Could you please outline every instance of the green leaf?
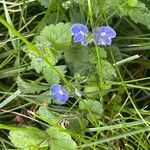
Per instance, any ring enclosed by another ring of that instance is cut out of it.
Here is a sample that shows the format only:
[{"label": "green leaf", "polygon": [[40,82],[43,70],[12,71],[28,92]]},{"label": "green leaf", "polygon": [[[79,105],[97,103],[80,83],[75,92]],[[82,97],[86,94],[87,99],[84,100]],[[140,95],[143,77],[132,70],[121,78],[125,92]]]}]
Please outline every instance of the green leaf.
[{"label": "green leaf", "polygon": [[[51,46],[50,42],[46,41],[44,37],[40,36],[39,35],[36,39],[36,43],[35,45],[39,51],[41,51],[44,57],[45,56],[51,63],[51,64],[55,65],[57,62],[60,56],[60,53],[57,52],[52,49]],[[42,56],[38,56],[34,54],[29,54],[31,55],[30,58],[32,59],[31,63],[31,67],[36,70],[37,73],[40,73],[43,69],[43,68],[48,66],[46,62],[42,59]]]},{"label": "green leaf", "polygon": [[77,45],[75,46],[73,46],[69,49],[71,50],[66,50],[64,56],[68,66],[69,66],[70,72],[74,74],[75,73],[80,73],[81,75],[85,75],[87,74],[87,70],[91,67],[90,64],[91,57],[88,54],[89,48],[87,47],[85,47]]},{"label": "green leaf", "polygon": [[107,105],[106,110],[107,114],[112,117],[116,116],[116,114],[119,114],[117,113],[121,110],[120,109],[122,106],[121,102],[122,100],[121,96],[119,95],[114,94],[111,99]]},{"label": "green leaf", "polygon": [[46,130],[48,131],[46,131],[48,134],[50,138],[50,146],[51,150],[61,150],[59,149],[64,150],[77,150],[77,146],[75,142],[74,142],[69,134],[65,132],[61,131],[59,131],[56,127],[52,127]]},{"label": "green leaf", "polygon": [[95,100],[96,101],[89,99],[87,100],[83,100],[79,102],[79,108],[82,110],[86,111],[88,113],[92,113],[98,117],[102,117],[101,116],[103,112],[103,107],[102,103],[99,102]]},{"label": "green leaf", "polygon": [[136,7],[135,7],[128,12],[129,15],[132,20],[136,23],[140,23],[146,26],[150,29],[150,12],[143,3],[139,2]]},{"label": "green leaf", "polygon": [[88,121],[88,120],[83,117],[76,117],[74,118],[69,120],[69,126],[67,126],[67,129],[79,131],[80,130],[81,131],[85,129],[87,128],[85,127],[87,127],[89,122]]},{"label": "green leaf", "polygon": [[43,6],[46,8],[48,8],[48,7],[50,4],[52,0],[38,0],[41,4]]},{"label": "green leaf", "polygon": [[42,106],[38,109],[37,114],[38,114],[40,119],[46,122],[50,125],[56,125],[58,122],[60,118],[60,114],[49,110],[48,109],[46,106]]},{"label": "green leaf", "polygon": [[47,104],[47,105],[51,103],[51,94],[49,90],[39,95],[38,96],[34,101],[38,104]]},{"label": "green leaf", "polygon": [[31,129],[31,130],[13,130],[9,132],[9,137],[11,141],[14,145],[15,147],[20,148],[24,150],[29,150],[33,149],[35,150],[36,148],[38,149],[46,147],[48,147],[48,143],[46,139],[46,134],[37,129],[37,130],[37,131],[32,132],[32,130],[33,129],[36,129],[36,128],[28,128]]},{"label": "green leaf", "polygon": [[98,98],[99,96],[98,92],[99,90],[98,86],[94,83],[90,83],[89,81],[88,85],[85,86],[84,91],[87,97],[88,96],[90,98]]},{"label": "green leaf", "polygon": [[114,78],[118,78],[117,77],[116,69],[111,65],[113,64],[111,64],[107,61],[106,60],[102,60],[102,74],[104,81],[110,81],[116,79]]},{"label": "green leaf", "polygon": [[[56,83],[59,83],[60,82],[60,78],[58,74],[52,69],[48,67],[43,68],[43,71],[42,72],[45,78],[50,85],[52,85]],[[60,65],[62,66],[56,66],[57,69],[64,75],[66,72],[66,66],[64,65]]]},{"label": "green leaf", "polygon": [[81,15],[81,11],[78,9],[79,8],[74,6],[69,8],[69,12],[70,18],[72,23],[78,23],[76,22],[84,23],[85,21],[85,17],[83,13]]},{"label": "green leaf", "polygon": [[139,1],[135,0],[128,0],[127,2],[124,0],[113,0],[111,1],[112,11],[114,11],[121,16],[126,15],[124,16],[129,16],[131,19],[132,20],[136,23],[138,23],[142,24],[146,26],[150,29],[150,9],[149,11],[145,4]]},{"label": "green leaf", "polygon": [[[99,57],[105,59],[107,58],[107,54],[105,49],[101,47],[97,47],[97,48],[99,52]],[[95,61],[97,64],[97,57],[98,56],[94,55],[95,53],[95,47],[93,48],[91,48],[91,53],[92,55],[93,53]],[[91,55],[91,57],[92,57],[92,56]]]},{"label": "green leaf", "polygon": [[42,36],[46,37],[47,40],[52,43],[53,47],[54,47],[59,50],[62,50],[69,46],[70,46],[71,42],[71,38],[72,36],[70,31],[70,27],[71,27],[70,23],[65,23],[67,24],[61,23],[59,23],[55,25],[53,24],[50,25],[45,27],[42,32],[41,35]]},{"label": "green leaf", "polygon": [[[121,61],[123,58],[122,59],[122,54],[118,48],[119,47],[111,46],[111,49],[113,56],[115,60],[115,62]],[[107,60],[111,63],[113,64],[114,62],[111,55],[109,48],[105,50],[107,50]]]},{"label": "green leaf", "polygon": [[38,93],[42,91],[47,90],[49,87],[42,85],[40,85],[33,81],[29,83],[30,82],[27,82],[23,81],[18,75],[17,82],[18,88],[24,93]]},{"label": "green leaf", "polygon": [[41,61],[38,60],[38,57],[34,57],[33,59],[32,57],[31,66],[34,70],[35,69],[36,72],[39,73],[42,71],[45,66],[46,65],[47,65],[43,60]]},{"label": "green leaf", "polygon": [[128,5],[132,7],[135,7],[137,5],[138,1],[139,0],[128,0]]},{"label": "green leaf", "polygon": [[74,0],[74,2],[79,4],[80,5],[85,5],[85,0]]}]

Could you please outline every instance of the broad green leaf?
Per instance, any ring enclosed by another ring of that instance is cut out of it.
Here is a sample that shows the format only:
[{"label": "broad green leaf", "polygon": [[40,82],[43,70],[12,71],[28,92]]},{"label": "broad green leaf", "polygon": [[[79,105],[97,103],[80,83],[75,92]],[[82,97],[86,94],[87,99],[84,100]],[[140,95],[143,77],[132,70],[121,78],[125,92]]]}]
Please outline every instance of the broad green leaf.
[{"label": "broad green leaf", "polygon": [[51,102],[51,94],[49,90],[39,95],[38,96],[34,101],[38,104],[50,104]]},{"label": "broad green leaf", "polygon": [[112,0],[111,3],[111,11],[112,11],[116,12],[117,16],[119,14],[121,16],[129,16],[131,19],[132,20],[136,23],[138,23],[142,24],[146,26],[150,29],[150,9],[149,11],[145,4],[139,1],[135,0],[127,0],[129,1],[123,0]]},{"label": "broad green leaf", "polygon": [[[45,78],[50,85],[52,85],[56,83],[59,83],[60,82],[60,78],[58,74],[52,69],[48,67],[43,68],[43,71],[42,72]],[[64,75],[66,72],[66,66],[64,65],[60,66],[56,66],[57,69]]]},{"label": "broad green leaf", "polygon": [[86,99],[81,101],[80,100],[79,107],[80,109],[86,111],[87,113],[91,113],[97,116],[97,117],[101,117],[101,116],[103,112],[103,107],[102,103],[99,102],[95,100],[89,99],[88,100]]},{"label": "broad green leaf", "polygon": [[48,7],[50,4],[52,0],[38,0],[41,4],[43,6],[46,8],[48,8]]},{"label": "broad green leaf", "polygon": [[40,92],[48,89],[48,87],[43,85],[40,85],[33,81],[29,83],[30,82],[27,82],[23,81],[19,76],[17,79],[17,84],[19,89],[24,93],[39,93]]},{"label": "broad green leaf", "polygon": [[85,5],[85,0],[74,0],[74,2],[78,3],[80,5]]},{"label": "broad green leaf", "polygon": [[66,50],[64,56],[67,64],[70,70],[70,72],[74,74],[75,73],[80,73],[82,75],[86,75],[88,70],[91,66],[90,64],[91,58],[88,54],[89,48],[87,47],[85,47],[77,45],[76,46],[72,46],[70,50]]},{"label": "broad green leaf", "polygon": [[32,68],[35,69],[36,72],[39,73],[42,71],[45,66],[46,65],[48,65],[42,60],[39,61],[38,57],[34,57],[36,58],[32,58],[31,65]]},{"label": "broad green leaf", "polygon": [[136,23],[140,23],[146,26],[150,29],[150,10],[148,10],[144,4],[139,2],[135,8],[131,9],[128,13],[131,19]]},{"label": "broad green leaf", "polygon": [[106,60],[102,60],[102,72],[103,80],[106,81],[110,81],[116,79],[114,78],[118,78],[117,77],[116,69],[111,65],[113,64],[111,64],[107,61]]},{"label": "broad green leaf", "polygon": [[107,58],[107,54],[104,48],[98,47],[100,58],[102,58],[106,59]]},{"label": "broad green leaf", "polygon": [[[48,147],[48,143],[46,139],[47,138],[45,133],[37,129],[36,133],[34,129],[34,133],[33,131],[32,133],[32,127],[30,132],[30,130],[13,130],[9,132],[9,137],[11,141],[14,145],[15,147],[20,148],[24,150],[29,150],[37,148],[37,149],[41,150],[43,150],[39,148],[43,148]],[[37,128],[33,128],[35,129]]]},{"label": "broad green leaf", "polygon": [[[43,56],[46,57],[51,63],[51,64],[55,65],[57,62],[60,56],[60,53],[57,52],[52,49],[51,46],[50,42],[49,42],[44,38],[45,37],[39,36],[36,38],[36,42],[35,40],[36,44],[35,45],[39,51],[41,51]],[[29,54],[31,55],[30,58],[32,59],[31,64],[31,68],[32,66],[34,70],[35,69],[37,73],[40,73],[43,69],[43,68],[48,66],[47,64],[42,57],[42,56],[38,56],[34,54]]]},{"label": "broad green leaf", "polygon": [[[122,54],[118,48],[119,47],[111,46],[111,50],[114,58],[115,60],[115,62],[121,61],[123,58],[122,59]],[[114,64],[114,62],[112,58],[112,56],[110,52],[110,48],[108,48],[107,50],[106,48],[107,54],[107,59],[110,63]]]},{"label": "broad green leaf", "polygon": [[76,22],[84,23],[85,21],[85,17],[84,13],[82,14],[81,15],[81,11],[79,11],[78,7],[73,6],[75,7],[70,7],[69,12],[70,18],[72,23],[78,23]]},{"label": "broad green leaf", "polygon": [[107,109],[107,113],[109,113],[109,115],[113,117],[114,116],[120,111],[122,98],[120,97],[122,96],[114,94],[108,104],[106,108]]},{"label": "broad green leaf", "polygon": [[72,119],[69,121],[69,127],[68,125],[67,129],[79,131],[78,130],[82,131],[80,130],[84,129],[83,130],[87,128],[85,127],[87,127],[89,122],[88,121],[88,120],[83,117],[76,117]]},{"label": "broad green leaf", "polygon": [[85,86],[84,91],[87,97],[88,96],[90,98],[98,98],[99,96],[98,92],[99,90],[98,86],[94,83],[87,83],[89,84]]},{"label": "broad green leaf", "polygon": [[50,125],[56,125],[58,122],[60,118],[60,115],[58,113],[48,110],[49,109],[45,106],[41,106],[38,110],[37,113],[39,116],[39,118],[46,122]]},{"label": "broad green leaf", "polygon": [[[107,54],[105,49],[101,47],[97,47],[99,55],[100,58],[105,59],[107,58]],[[92,60],[94,64],[95,61],[97,64],[97,58],[98,60],[96,53],[95,55],[96,52],[95,47],[93,48],[91,48],[91,52],[90,55],[91,53],[90,58],[94,59]],[[92,58],[92,56],[93,56],[93,57]]]},{"label": "broad green leaf", "polygon": [[50,146],[51,150],[77,150],[77,146],[76,144],[72,139],[70,135],[66,132],[61,131],[59,130],[55,127],[50,127],[52,128],[47,129],[47,131],[46,131],[49,136],[50,140]]},{"label": "broad green leaf", "polygon": [[41,35],[42,36],[46,37],[48,41],[52,43],[54,45],[52,46],[59,50],[63,50],[67,47],[70,46],[71,42],[71,38],[72,36],[70,30],[71,25],[69,23],[63,24],[65,23],[59,23],[55,25],[53,24],[50,25],[45,27],[42,32]]},{"label": "broad green leaf", "polygon": [[138,1],[139,0],[128,0],[128,5],[132,7],[135,7],[137,5]]}]

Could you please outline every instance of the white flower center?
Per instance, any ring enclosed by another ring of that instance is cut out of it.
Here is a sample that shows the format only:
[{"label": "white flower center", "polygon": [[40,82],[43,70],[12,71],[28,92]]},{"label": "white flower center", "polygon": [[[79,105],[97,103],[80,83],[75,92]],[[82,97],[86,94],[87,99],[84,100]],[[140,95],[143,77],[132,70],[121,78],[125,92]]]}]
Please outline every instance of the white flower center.
[{"label": "white flower center", "polygon": [[83,35],[84,35],[86,34],[82,31],[79,32]]},{"label": "white flower center", "polygon": [[62,90],[59,90],[58,93],[62,95],[64,94]]},{"label": "white flower center", "polygon": [[106,45],[105,39],[106,33],[107,32],[102,32],[101,35],[100,41],[102,45]]},{"label": "white flower center", "polygon": [[106,35],[106,32],[102,32],[101,35],[103,37],[107,36]]}]

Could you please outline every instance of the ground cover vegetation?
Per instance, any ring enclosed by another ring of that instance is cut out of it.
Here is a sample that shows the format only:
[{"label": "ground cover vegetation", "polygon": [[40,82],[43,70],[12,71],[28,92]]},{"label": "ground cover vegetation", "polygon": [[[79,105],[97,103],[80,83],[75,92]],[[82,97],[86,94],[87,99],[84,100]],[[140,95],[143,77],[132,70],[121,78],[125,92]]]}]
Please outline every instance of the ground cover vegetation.
[{"label": "ground cover vegetation", "polygon": [[150,146],[150,73],[150,0],[1,0],[0,3],[0,149],[5,150],[78,150],[149,150]]}]

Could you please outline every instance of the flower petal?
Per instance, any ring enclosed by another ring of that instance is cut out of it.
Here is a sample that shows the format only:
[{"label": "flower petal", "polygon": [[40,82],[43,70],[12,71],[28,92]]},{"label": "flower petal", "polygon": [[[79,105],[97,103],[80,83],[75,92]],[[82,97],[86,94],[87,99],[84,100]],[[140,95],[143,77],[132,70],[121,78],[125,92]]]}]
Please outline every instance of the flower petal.
[{"label": "flower petal", "polygon": [[74,42],[77,43],[75,42],[80,42],[84,40],[85,36],[84,34],[79,33],[75,35],[74,38]]},{"label": "flower petal", "polygon": [[70,29],[73,34],[76,34],[80,32],[80,28],[81,24],[77,23],[75,24],[70,28],[72,29]]},{"label": "flower petal", "polygon": [[106,32],[106,26],[102,26],[98,28],[97,28],[95,32],[95,34],[99,35],[100,34],[103,32]]},{"label": "flower petal", "polygon": [[95,41],[97,45],[100,45],[100,36],[101,36],[98,30],[95,32],[95,37],[96,41]]},{"label": "flower petal", "polygon": [[112,39],[106,36],[105,39],[106,46],[107,45],[111,45],[112,41]]},{"label": "flower petal", "polygon": [[87,46],[88,44],[88,42],[84,40],[82,42],[81,40],[81,44],[84,46]]},{"label": "flower petal", "polygon": [[88,31],[88,30],[87,26],[79,23],[77,23],[73,25],[70,30],[71,30],[72,34],[76,35],[77,34],[81,31],[84,33],[87,33]]},{"label": "flower petal", "polygon": [[116,34],[115,29],[114,31],[111,27],[107,26],[106,25],[105,31],[107,35],[107,36],[112,38],[116,37]]},{"label": "flower petal", "polygon": [[89,32],[88,31],[88,29],[86,25],[81,24],[80,26],[80,30],[85,33]]},{"label": "flower petal", "polygon": [[64,93],[64,95],[62,95],[61,102],[64,103],[67,101],[69,97],[67,93]]},{"label": "flower petal", "polygon": [[53,93],[57,92],[61,89],[61,85],[59,84],[55,84],[50,87],[50,91]]},{"label": "flower petal", "polygon": [[107,26],[102,26],[98,28],[97,29],[95,32],[95,37],[96,41],[95,41],[97,45],[106,45],[104,46],[108,45],[111,45],[112,40],[110,39],[113,38],[116,36],[116,33],[111,27]]},{"label": "flower petal", "polygon": [[61,103],[65,103],[68,99],[69,97],[67,93],[64,93],[62,96],[60,93],[56,93],[53,95],[53,99],[57,100]]}]

